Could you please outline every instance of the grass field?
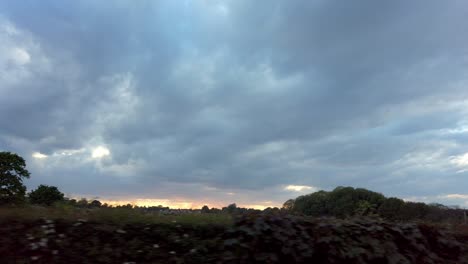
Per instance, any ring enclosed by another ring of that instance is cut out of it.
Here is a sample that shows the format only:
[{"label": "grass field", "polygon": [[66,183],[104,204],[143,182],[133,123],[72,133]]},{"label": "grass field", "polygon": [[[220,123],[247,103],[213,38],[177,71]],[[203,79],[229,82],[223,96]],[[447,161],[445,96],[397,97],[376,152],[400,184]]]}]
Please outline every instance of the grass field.
[{"label": "grass field", "polygon": [[80,219],[85,219],[89,221],[117,224],[129,224],[133,223],[146,224],[171,223],[175,221],[182,224],[199,225],[232,225],[232,217],[228,214],[183,214],[165,215],[157,213],[147,213],[132,209],[124,208],[105,208],[83,209],[71,207],[49,207],[27,206],[28,207],[8,208],[0,208],[0,221],[11,220],[13,219],[20,220],[54,219],[61,219],[70,221],[74,221]]}]

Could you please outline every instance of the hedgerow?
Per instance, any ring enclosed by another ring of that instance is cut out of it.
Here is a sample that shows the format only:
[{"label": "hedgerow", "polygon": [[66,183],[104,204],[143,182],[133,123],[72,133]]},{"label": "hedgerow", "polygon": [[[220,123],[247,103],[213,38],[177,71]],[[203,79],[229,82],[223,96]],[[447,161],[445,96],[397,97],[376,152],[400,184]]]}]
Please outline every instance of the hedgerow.
[{"label": "hedgerow", "polygon": [[238,216],[232,225],[203,225],[180,223],[176,221],[168,223],[134,223],[99,222],[82,219],[34,219],[9,219],[0,225],[0,263],[380,263],[445,263],[450,264],[467,263],[467,248],[460,241],[466,241],[466,237],[459,234],[455,237],[451,230],[443,227],[421,223],[393,223],[377,219],[361,218],[342,220],[331,218],[311,218],[283,215],[254,214]]}]

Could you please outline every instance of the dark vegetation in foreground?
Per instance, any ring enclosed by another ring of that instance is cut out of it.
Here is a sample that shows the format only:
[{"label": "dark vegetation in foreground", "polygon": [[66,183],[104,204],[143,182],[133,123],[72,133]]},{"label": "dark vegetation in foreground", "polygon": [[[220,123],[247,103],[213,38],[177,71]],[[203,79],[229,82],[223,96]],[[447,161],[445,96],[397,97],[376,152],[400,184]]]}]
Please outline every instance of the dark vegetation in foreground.
[{"label": "dark vegetation in foreground", "polygon": [[263,211],[238,207],[234,203],[220,209],[205,206],[200,209],[171,209],[163,206],[141,207],[130,205],[111,207],[96,200],[91,201],[66,198],[57,187],[42,185],[27,194],[22,180],[30,177],[24,159],[17,155],[7,152],[0,152],[0,263],[380,263],[468,263],[468,228],[464,209],[436,204],[406,202],[397,198],[388,198],[378,193],[359,188],[339,187],[330,192],[320,191],[286,201],[282,208],[268,208]]},{"label": "dark vegetation in foreground", "polygon": [[464,242],[468,241],[468,234],[457,229],[422,223],[398,223],[369,218],[355,218],[343,220],[334,218],[314,218],[275,214],[246,214],[235,216],[232,224],[226,222],[203,224],[202,215],[191,215],[192,221],[177,220],[154,222],[120,222],[87,220],[83,219],[40,219],[11,217],[4,210],[0,223],[0,263],[7,263],[380,263],[467,263],[468,249]]}]

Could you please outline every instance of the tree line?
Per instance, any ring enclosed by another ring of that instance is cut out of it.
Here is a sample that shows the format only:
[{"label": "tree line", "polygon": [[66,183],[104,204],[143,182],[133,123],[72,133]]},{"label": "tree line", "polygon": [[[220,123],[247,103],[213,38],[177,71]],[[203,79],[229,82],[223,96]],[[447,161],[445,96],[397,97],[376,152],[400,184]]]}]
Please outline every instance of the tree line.
[{"label": "tree line", "polygon": [[283,204],[283,209],[291,213],[307,215],[308,216],[329,216],[343,218],[358,216],[378,217],[394,221],[414,221],[418,220],[422,221],[456,223],[463,223],[465,220],[465,211],[457,207],[451,207],[436,203],[428,204],[417,202],[405,201],[401,199],[393,197],[388,198],[379,193],[362,188],[344,187],[340,186],[331,191],[320,191],[305,195],[300,196],[295,199],[290,199]]}]

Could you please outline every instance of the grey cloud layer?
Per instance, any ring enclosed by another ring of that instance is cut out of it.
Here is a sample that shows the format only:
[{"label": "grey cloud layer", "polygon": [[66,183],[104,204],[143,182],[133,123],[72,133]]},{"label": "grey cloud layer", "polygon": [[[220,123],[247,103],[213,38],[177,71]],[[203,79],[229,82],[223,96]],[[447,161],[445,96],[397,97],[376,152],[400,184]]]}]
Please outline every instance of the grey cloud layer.
[{"label": "grey cloud layer", "polygon": [[[341,3],[330,1],[271,1],[220,1],[215,3],[202,1],[141,1],[137,3],[118,1],[111,6],[93,1],[76,2],[71,6],[55,1],[25,4],[12,2],[0,4],[3,25],[9,24],[19,32],[15,35],[1,30],[0,49],[6,54],[17,48],[25,49],[30,56],[30,62],[16,52],[16,65],[1,57],[0,120],[0,148],[13,150],[29,157],[34,150],[49,155],[47,160],[32,160],[34,184],[44,181],[58,185],[70,193],[156,195],[164,193],[162,183],[168,184],[215,187],[228,192],[232,190],[257,191],[266,197],[270,191],[288,184],[307,185],[329,188],[339,185],[364,186],[390,195],[421,196],[463,192],[463,164],[454,162],[454,157],[466,153],[466,132],[452,132],[466,126],[466,113],[467,23],[466,4],[462,1],[443,3],[432,1],[394,1],[385,4],[368,1]],[[98,161],[89,159],[89,152],[99,144],[110,148],[111,156]],[[196,199],[207,195],[194,187],[181,187],[177,195]],[[79,154],[63,156],[56,154],[69,149],[85,149]],[[291,194],[272,191],[276,202]],[[220,200],[222,191],[208,197]]]}]

